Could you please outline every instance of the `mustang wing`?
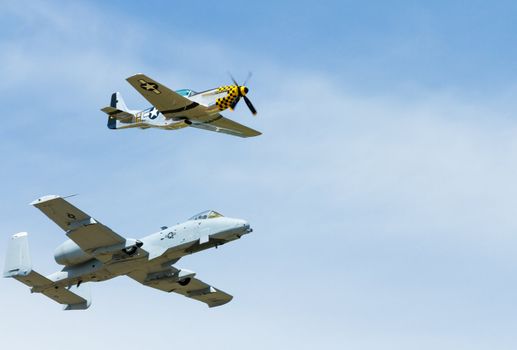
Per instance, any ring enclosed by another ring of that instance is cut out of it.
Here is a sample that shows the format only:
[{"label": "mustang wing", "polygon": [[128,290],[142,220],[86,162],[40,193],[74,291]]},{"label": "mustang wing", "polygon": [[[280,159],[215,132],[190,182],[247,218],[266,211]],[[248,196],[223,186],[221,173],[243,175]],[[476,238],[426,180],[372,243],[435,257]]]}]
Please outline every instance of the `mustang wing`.
[{"label": "mustang wing", "polygon": [[122,244],[126,242],[125,238],[119,235],[106,226],[105,226],[71,204],[61,197],[53,195],[49,195],[38,199],[30,204],[34,206],[40,210],[61,228],[66,231],[67,236],[77,244],[83,250],[87,252],[92,251],[97,248],[112,246],[118,244]]},{"label": "mustang wing", "polygon": [[[196,278],[188,277],[181,279],[181,275],[186,270],[180,270],[171,266],[167,269],[152,273],[144,271],[135,271],[127,275],[131,278],[146,286],[161,290],[167,292],[174,292],[205,303],[211,308],[225,304],[232,300],[232,296]],[[188,275],[194,275],[194,272],[188,271]],[[179,280],[187,282],[187,283],[180,283]]]},{"label": "mustang wing", "polygon": [[262,134],[255,130],[250,128],[231,120],[224,117],[221,114],[217,113],[209,116],[210,117],[199,118],[196,120],[192,120],[191,127],[212,131],[228,134],[235,136],[244,137],[252,137],[257,136]]},{"label": "mustang wing", "polygon": [[165,117],[170,118],[177,115],[179,113],[181,117],[185,113],[185,117],[189,115],[188,111],[197,107],[197,109],[207,109],[203,106],[201,106],[197,103],[192,101],[187,98],[180,95],[161,84],[143,74],[137,74],[126,79],[137,91],[162,113]]}]

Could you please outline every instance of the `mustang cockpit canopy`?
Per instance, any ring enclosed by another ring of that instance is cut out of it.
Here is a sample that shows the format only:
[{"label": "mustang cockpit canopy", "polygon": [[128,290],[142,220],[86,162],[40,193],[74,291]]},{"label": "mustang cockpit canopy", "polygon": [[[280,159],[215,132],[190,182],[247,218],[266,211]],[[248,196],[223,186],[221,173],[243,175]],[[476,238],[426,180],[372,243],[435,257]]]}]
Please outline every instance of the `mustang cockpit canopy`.
[{"label": "mustang cockpit canopy", "polygon": [[223,215],[213,210],[207,210],[195,215],[188,220],[199,220],[210,219],[219,217],[223,217]]},{"label": "mustang cockpit canopy", "polygon": [[175,92],[180,95],[185,97],[189,97],[195,94],[196,94],[196,92],[190,89],[179,89],[181,90],[176,90]]}]

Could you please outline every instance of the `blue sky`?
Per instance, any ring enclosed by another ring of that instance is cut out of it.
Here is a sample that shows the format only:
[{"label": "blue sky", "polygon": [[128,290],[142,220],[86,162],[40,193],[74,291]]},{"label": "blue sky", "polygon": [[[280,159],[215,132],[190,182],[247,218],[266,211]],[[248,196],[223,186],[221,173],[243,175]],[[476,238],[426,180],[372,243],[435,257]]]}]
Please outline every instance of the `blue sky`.
[{"label": "blue sky", "polygon": [[[439,1],[428,4],[408,1],[380,2],[262,2],[255,4],[184,2],[2,2],[0,16],[4,28],[0,33],[0,86],[5,122],[0,129],[1,183],[0,253],[2,258],[9,235],[28,230],[35,270],[48,274],[60,268],[52,261],[53,248],[63,241],[65,233],[27,203],[44,194],[80,194],[71,201],[122,235],[138,238],[211,207],[228,216],[248,219],[256,231],[235,243],[183,259],[176,265],[196,271],[199,277],[236,296],[230,304],[212,310],[191,300],[145,288],[124,277],[92,285],[93,305],[87,312],[62,312],[58,305],[13,280],[0,279],[3,343],[23,348],[106,347],[129,343],[137,347],[204,347],[216,349],[312,348],[345,349],[513,349],[516,339],[515,297],[517,177],[516,65],[515,26],[516,5],[511,2]],[[106,128],[106,117],[98,110],[108,104],[111,92],[120,90],[130,108],[146,107],[146,102],[124,79],[140,71],[173,88],[205,89],[228,83],[227,70],[242,80],[251,69],[250,96],[260,113],[256,119],[242,106],[227,116],[264,132],[262,136],[247,140],[191,129],[174,132],[151,130],[112,131]]]}]

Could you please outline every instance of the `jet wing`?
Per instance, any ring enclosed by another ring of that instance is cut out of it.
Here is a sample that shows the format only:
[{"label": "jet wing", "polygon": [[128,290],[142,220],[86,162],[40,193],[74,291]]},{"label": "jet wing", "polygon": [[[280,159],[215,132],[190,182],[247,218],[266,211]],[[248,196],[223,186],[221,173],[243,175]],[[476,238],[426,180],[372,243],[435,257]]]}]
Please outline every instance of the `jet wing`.
[{"label": "jet wing", "polygon": [[49,195],[38,199],[31,203],[31,204],[40,210],[66,232],[67,236],[77,244],[80,248],[86,252],[90,252],[98,248],[113,246],[126,243],[126,239],[94,219],[90,216],[74,206],[61,197],[53,195]]},{"label": "jet wing", "polygon": [[186,112],[197,107],[200,109],[206,109],[206,107],[200,105],[196,102],[191,101],[187,98],[180,95],[161,84],[143,74],[137,74],[126,79],[144,98],[154,106],[167,118],[171,118],[179,113],[180,114],[191,114]]},{"label": "jet wing", "polygon": [[[129,277],[146,286],[167,292],[173,292],[202,302],[206,304],[211,308],[225,304],[232,300],[232,296],[194,277],[195,273],[185,270],[181,270],[171,266],[168,269],[157,272],[151,273],[144,271],[136,271],[128,274]],[[183,274],[188,277],[179,277]]]},{"label": "jet wing", "polygon": [[217,113],[205,118],[199,118],[196,120],[192,120],[191,127],[217,132],[228,134],[235,136],[244,137],[252,137],[257,136],[262,134],[255,130],[250,128],[231,120],[224,117],[221,114]]}]

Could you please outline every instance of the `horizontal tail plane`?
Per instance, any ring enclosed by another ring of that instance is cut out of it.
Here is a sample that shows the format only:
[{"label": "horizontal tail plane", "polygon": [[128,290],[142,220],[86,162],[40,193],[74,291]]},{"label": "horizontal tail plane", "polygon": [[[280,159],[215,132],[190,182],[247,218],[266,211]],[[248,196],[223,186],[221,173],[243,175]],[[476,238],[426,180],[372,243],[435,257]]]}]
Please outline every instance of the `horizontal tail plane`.
[{"label": "horizontal tail plane", "polygon": [[56,285],[53,281],[33,270],[29,251],[28,236],[28,232],[21,232],[12,236],[9,241],[6,257],[3,276],[13,278],[23,283],[31,288],[31,292],[39,292],[59,303],[64,305],[64,310],[70,310],[87,309],[91,304],[91,298],[86,286],[74,287],[75,294],[70,288],[66,288]]}]

